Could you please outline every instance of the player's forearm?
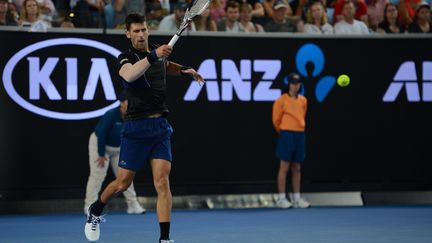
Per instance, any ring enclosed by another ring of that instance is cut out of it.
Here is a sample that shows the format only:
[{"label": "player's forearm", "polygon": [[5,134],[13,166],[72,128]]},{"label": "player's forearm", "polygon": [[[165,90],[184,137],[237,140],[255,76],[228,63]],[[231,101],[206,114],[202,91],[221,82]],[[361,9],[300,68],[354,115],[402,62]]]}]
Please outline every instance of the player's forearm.
[{"label": "player's forearm", "polygon": [[172,61],[168,62],[167,70],[167,74],[172,75],[181,75],[181,70],[183,66],[174,62],[170,62]]},{"label": "player's forearm", "polygon": [[125,65],[120,69],[119,73],[122,78],[126,81],[129,82],[133,82],[143,75],[151,65],[147,59],[148,58],[146,58],[139,61],[132,65]]},{"label": "player's forearm", "polygon": [[152,51],[147,57],[139,61],[134,64],[126,64],[122,66],[119,72],[119,74],[125,81],[129,82],[133,82],[143,75],[150,67],[151,66],[153,62],[157,60],[157,56],[155,51]]}]

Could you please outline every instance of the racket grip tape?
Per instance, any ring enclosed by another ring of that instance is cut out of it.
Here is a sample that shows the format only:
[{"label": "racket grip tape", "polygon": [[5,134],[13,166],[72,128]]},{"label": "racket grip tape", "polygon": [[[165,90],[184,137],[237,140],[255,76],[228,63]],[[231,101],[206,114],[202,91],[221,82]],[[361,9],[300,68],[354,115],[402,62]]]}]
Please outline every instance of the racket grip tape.
[{"label": "racket grip tape", "polygon": [[172,38],[168,44],[169,45],[172,47],[173,47],[179,38],[180,36],[176,34],[172,37]]}]

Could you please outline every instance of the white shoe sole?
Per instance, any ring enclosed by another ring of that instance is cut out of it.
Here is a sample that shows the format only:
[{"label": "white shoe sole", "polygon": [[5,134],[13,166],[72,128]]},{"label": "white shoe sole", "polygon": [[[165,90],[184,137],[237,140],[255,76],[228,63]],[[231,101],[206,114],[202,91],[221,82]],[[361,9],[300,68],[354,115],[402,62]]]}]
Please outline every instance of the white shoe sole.
[{"label": "white shoe sole", "polygon": [[91,223],[86,223],[84,231],[86,237],[88,241],[93,242],[98,241],[100,237],[100,232],[98,233],[92,234],[88,233],[90,234],[86,233],[89,232],[93,231],[91,229],[92,226]]}]

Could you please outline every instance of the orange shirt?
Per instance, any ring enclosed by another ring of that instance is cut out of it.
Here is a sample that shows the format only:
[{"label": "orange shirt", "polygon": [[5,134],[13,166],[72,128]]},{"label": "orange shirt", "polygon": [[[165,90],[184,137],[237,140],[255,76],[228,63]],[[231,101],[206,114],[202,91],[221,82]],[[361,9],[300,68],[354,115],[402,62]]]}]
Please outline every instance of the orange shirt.
[{"label": "orange shirt", "polygon": [[298,95],[298,98],[292,97],[285,93],[274,102],[273,107],[272,121],[275,128],[278,133],[280,130],[299,131],[305,131],[305,120],[307,109],[307,100],[304,96]]}]

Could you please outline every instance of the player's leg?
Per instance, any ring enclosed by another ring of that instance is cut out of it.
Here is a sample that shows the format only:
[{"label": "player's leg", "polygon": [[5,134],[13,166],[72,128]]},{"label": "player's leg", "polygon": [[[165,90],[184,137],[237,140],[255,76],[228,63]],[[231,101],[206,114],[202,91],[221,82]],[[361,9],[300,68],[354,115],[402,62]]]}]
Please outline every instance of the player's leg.
[{"label": "player's leg", "polygon": [[[85,228],[85,232],[87,239],[94,241],[99,239],[99,224],[103,218],[101,214],[107,202],[118,194],[128,189],[128,188],[132,183],[137,171],[143,168],[146,162],[151,149],[151,143],[145,142],[148,140],[146,134],[142,134],[141,127],[143,131],[152,131],[152,129],[147,129],[145,120],[140,120],[136,121],[125,121],[123,126],[122,137],[120,147],[120,156],[118,162],[117,178],[109,184],[102,193],[99,199],[91,205],[88,213],[88,217]],[[142,136],[144,140],[136,139],[137,136]]]},{"label": "player's leg", "polygon": [[109,184],[105,189],[101,195],[100,197],[100,201],[104,204],[108,203],[108,201],[112,198],[116,196],[120,193],[128,189],[128,188],[132,183],[136,173],[135,171],[130,170],[122,168],[119,168],[118,171],[116,179]]},{"label": "player's leg", "polygon": [[[126,200],[127,206],[127,213],[132,214],[141,214],[145,213],[145,209],[140,206],[142,205],[139,204],[137,196],[134,188],[133,181],[130,186],[129,186],[127,190],[123,191],[123,194]],[[113,172],[116,177],[118,172],[119,151],[114,151],[109,156],[110,160],[111,168]]]},{"label": "player's leg", "polygon": [[98,152],[97,139],[96,135],[94,133],[90,136],[88,149],[89,149],[89,164],[90,172],[87,183],[84,204],[84,212],[87,213],[87,210],[91,203],[95,202],[97,199],[107,172],[108,168],[108,163],[105,163],[103,167],[99,167],[101,166],[95,161],[99,156]]},{"label": "player's leg", "polygon": [[152,131],[155,135],[155,142],[148,157],[150,160],[150,164],[152,169],[153,181],[157,194],[157,203],[156,207],[157,211],[158,219],[160,226],[160,236],[159,243],[170,243],[175,242],[169,239],[172,202],[172,196],[170,188],[169,176],[171,169],[171,165],[172,157],[170,137],[171,137],[173,130],[165,117],[158,117],[160,118],[148,119],[149,123],[151,123]]},{"label": "player's leg", "polygon": [[99,224],[105,220],[101,215],[104,208],[110,199],[114,197],[128,188],[131,184],[134,178],[136,172],[128,169],[119,168],[117,178],[108,185],[102,193],[99,200],[94,203],[90,205],[87,215],[87,219],[84,230],[86,237],[89,241],[95,241],[99,240],[100,234],[100,229]]},{"label": "player's leg", "polygon": [[[95,204],[95,209],[99,211],[98,213],[102,212],[98,207],[100,204],[102,208],[111,198],[128,189],[132,183],[136,173],[136,171],[143,168],[148,156],[151,145],[135,138],[141,135],[142,131],[140,129],[142,126],[144,131],[148,130],[144,120],[139,120],[137,121],[126,121],[123,126],[119,157],[118,162],[119,167],[117,171],[116,179],[109,184],[102,193],[99,200]],[[141,136],[145,136],[145,134]]]},{"label": "player's leg", "polygon": [[172,196],[170,188],[169,177],[170,172],[171,168],[171,162],[163,159],[152,159],[151,163],[153,178],[154,185],[157,193],[157,204],[156,206],[158,219],[160,224],[161,232],[160,241],[165,240],[169,240],[169,234],[171,217],[172,201]]}]

